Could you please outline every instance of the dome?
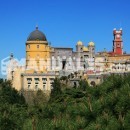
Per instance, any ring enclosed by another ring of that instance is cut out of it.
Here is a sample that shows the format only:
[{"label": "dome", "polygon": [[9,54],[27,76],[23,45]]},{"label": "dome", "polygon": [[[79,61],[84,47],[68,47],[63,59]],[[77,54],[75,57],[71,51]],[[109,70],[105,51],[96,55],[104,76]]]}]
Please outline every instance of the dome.
[{"label": "dome", "polygon": [[89,48],[84,46],[83,49],[83,51],[90,51],[87,49]]},{"label": "dome", "polygon": [[37,27],[36,26],[36,30],[30,33],[29,38],[28,36],[27,41],[47,41],[46,36],[45,37],[44,33],[43,33],[37,29],[39,28]]},{"label": "dome", "polygon": [[77,44],[78,45],[83,45],[82,41],[78,41]]},{"label": "dome", "polygon": [[91,46],[95,46],[94,42],[89,42],[89,44],[87,45]]}]

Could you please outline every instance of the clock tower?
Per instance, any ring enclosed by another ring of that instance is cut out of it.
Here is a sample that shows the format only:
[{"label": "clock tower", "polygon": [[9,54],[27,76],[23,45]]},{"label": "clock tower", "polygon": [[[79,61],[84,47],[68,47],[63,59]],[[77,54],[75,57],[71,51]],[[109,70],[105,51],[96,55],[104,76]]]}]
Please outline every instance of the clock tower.
[{"label": "clock tower", "polygon": [[113,32],[114,37],[113,44],[113,53],[116,55],[123,55],[123,47],[122,34],[122,29],[118,30],[114,29]]}]

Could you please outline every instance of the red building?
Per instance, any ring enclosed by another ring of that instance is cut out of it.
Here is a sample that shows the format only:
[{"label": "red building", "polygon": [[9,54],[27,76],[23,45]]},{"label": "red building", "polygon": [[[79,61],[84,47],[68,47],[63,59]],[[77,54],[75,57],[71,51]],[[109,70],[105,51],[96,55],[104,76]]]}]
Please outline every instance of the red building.
[{"label": "red building", "polygon": [[123,46],[122,33],[122,29],[118,30],[114,29],[113,32],[114,37],[113,44],[113,51],[108,54],[112,55],[123,55]]}]

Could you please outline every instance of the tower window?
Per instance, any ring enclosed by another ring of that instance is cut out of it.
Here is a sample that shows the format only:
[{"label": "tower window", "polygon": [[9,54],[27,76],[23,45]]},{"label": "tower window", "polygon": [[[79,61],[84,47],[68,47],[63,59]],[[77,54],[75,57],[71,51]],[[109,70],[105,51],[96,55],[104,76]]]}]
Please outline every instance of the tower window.
[{"label": "tower window", "polygon": [[28,55],[28,59],[30,59],[30,55]]},{"label": "tower window", "polygon": [[37,48],[39,48],[39,45],[37,45]]},{"label": "tower window", "polygon": [[30,49],[30,45],[28,45],[29,50]]}]

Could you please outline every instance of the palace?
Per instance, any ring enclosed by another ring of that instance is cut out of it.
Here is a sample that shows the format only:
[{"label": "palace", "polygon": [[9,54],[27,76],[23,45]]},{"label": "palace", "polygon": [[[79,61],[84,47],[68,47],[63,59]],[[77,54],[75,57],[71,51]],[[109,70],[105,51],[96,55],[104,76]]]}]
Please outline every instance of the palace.
[{"label": "palace", "polygon": [[122,29],[118,30],[114,29],[113,32],[114,37],[113,44],[113,50],[109,52],[104,51],[96,53],[95,50],[95,46],[94,42],[89,42],[87,47],[80,41],[79,40],[76,44],[76,51],[73,51],[73,48],[65,47],[66,48],[60,47],[52,47],[50,46],[44,33],[39,30],[37,26],[36,29],[32,32],[30,34],[27,39],[26,44],[26,62],[25,66],[20,66],[15,59],[11,53],[10,60],[8,67],[7,71],[8,69],[7,79],[12,81],[13,87],[14,87],[18,90],[32,90],[34,91],[40,89],[46,92],[50,92],[52,88],[52,84],[55,78],[56,77],[67,76],[71,74],[78,73],[78,77],[74,76],[72,80],[75,81],[75,79],[85,78],[92,85],[93,83],[97,84],[101,82],[102,78],[101,78],[103,74],[120,73],[126,73],[130,71],[130,55],[123,52],[123,50]]}]

